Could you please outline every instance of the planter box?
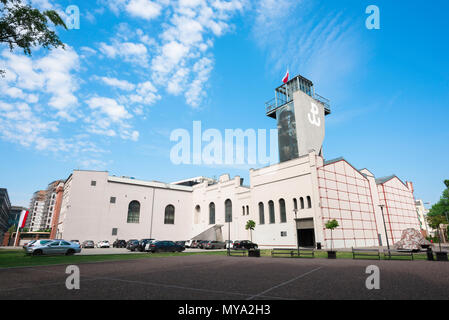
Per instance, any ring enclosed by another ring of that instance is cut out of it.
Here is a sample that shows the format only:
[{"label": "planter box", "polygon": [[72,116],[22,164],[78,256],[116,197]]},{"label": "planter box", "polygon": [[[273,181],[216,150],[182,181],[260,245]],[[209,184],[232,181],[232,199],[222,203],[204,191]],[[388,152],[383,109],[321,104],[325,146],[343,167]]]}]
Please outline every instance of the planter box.
[{"label": "planter box", "polygon": [[436,256],[436,260],[439,261],[448,261],[448,259],[447,252],[435,252]]},{"label": "planter box", "polygon": [[327,251],[328,255],[328,259],[336,259],[336,251]]},{"label": "planter box", "polygon": [[260,257],[260,250],[258,249],[251,250],[251,248],[248,252],[248,257]]}]

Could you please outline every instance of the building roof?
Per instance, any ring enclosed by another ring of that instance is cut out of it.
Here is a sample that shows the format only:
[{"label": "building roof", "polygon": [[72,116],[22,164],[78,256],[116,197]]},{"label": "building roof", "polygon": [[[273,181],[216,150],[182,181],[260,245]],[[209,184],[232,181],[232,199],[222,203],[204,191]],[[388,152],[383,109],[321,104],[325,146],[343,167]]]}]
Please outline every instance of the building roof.
[{"label": "building roof", "polygon": [[[397,179],[397,176],[395,175],[390,175],[390,176],[379,178],[375,180],[376,182],[376,184],[383,184],[392,179],[396,177]],[[400,180],[399,177],[398,179]]]},{"label": "building roof", "polygon": [[339,157],[334,159],[324,161],[324,165],[327,165],[338,162],[343,160],[349,163],[350,162],[346,161],[343,157]]}]

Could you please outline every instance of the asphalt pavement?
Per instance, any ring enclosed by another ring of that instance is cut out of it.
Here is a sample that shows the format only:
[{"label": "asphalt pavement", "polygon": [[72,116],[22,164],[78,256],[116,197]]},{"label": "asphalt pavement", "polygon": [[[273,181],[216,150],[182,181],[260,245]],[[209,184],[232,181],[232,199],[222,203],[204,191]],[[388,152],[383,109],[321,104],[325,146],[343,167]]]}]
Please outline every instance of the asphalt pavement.
[{"label": "asphalt pavement", "polygon": [[[311,259],[233,257],[210,255],[194,255],[79,264],[80,276],[80,290],[67,290],[66,283],[66,265],[0,269],[0,299],[102,299],[211,300],[259,300],[340,299],[447,299],[449,295],[449,263],[433,261],[406,261],[360,260],[341,259],[337,260]],[[369,290],[366,285],[367,279],[371,274],[366,272],[369,265],[378,267],[380,288]]]}]

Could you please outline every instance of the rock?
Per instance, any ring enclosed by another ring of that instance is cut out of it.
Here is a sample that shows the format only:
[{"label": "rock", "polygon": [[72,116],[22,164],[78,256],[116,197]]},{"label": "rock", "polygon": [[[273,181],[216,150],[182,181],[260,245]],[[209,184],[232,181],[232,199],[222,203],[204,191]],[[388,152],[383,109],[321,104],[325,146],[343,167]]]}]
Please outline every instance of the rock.
[{"label": "rock", "polygon": [[422,249],[421,245],[430,245],[431,243],[425,239],[421,233],[415,229],[411,228],[407,229],[405,229],[402,233],[401,240],[397,242],[393,245],[396,250],[418,250]]}]

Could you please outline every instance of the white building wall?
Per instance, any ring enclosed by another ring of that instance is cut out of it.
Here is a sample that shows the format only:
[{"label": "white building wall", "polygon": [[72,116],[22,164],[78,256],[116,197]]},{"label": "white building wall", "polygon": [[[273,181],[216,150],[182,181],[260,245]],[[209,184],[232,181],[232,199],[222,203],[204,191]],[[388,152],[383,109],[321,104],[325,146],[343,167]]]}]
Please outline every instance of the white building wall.
[{"label": "white building wall", "polygon": [[[331,234],[323,226],[328,220],[336,219],[341,226],[333,232],[334,248],[377,246],[379,233],[386,246],[383,222],[379,204],[386,203],[385,215],[391,244],[400,239],[401,231],[412,226],[418,230],[419,226],[412,191],[397,178],[377,186],[374,175],[366,169],[358,171],[343,159],[325,164],[322,158],[313,152],[306,156],[264,168],[250,171],[250,187],[243,186],[240,177],[231,178],[224,174],[214,184],[210,179],[191,187],[108,176],[108,172],[84,171],[75,171],[65,183],[57,237],[72,240],[102,240],[155,238],[161,240],[188,240],[217,225],[221,225],[222,239],[241,240],[252,239],[262,248],[297,247],[297,227],[306,219],[313,219],[315,243],[321,243],[324,249],[331,247]],[[129,203],[134,200],[140,201],[140,223],[127,223]],[[175,225],[164,224],[166,205],[175,206]],[[228,198],[232,203],[232,223],[225,222],[225,202]],[[209,203],[215,203],[215,222],[211,224],[209,220]],[[280,198],[285,201],[286,221],[281,223]],[[270,200],[274,203],[275,221],[271,224],[268,204]],[[249,220],[254,220],[257,226],[252,233],[244,228]],[[258,204],[263,202],[265,223],[261,224]],[[294,204],[295,199],[298,205],[297,217],[295,221]],[[311,208],[307,207],[307,197],[311,197]],[[112,235],[113,228],[117,228],[117,235]],[[111,203],[111,197],[115,197],[115,203]],[[301,208],[301,197],[305,206]]]},{"label": "white building wall", "polygon": [[[311,154],[303,157],[278,164],[265,168],[250,171],[252,207],[252,214],[257,224],[254,234],[254,240],[261,248],[286,247],[296,247],[297,243],[296,228],[293,199],[297,199],[298,203],[300,198],[310,196],[312,200],[312,208],[299,209],[297,219],[314,218],[315,236],[316,242],[322,242],[323,238],[320,218],[321,212],[319,205],[319,200],[317,196],[317,186],[315,162],[315,153]],[[284,199],[286,207],[286,222],[281,222],[280,217],[280,199]],[[274,202],[275,212],[275,222],[270,224],[269,203],[270,200]],[[259,202],[264,203],[265,224],[261,225],[259,215]],[[281,236],[281,232],[287,232],[287,236]]]},{"label": "white building wall", "polygon": [[[67,239],[88,240],[98,241],[102,240],[129,239],[155,238],[160,239],[185,240],[190,238],[189,228],[191,221],[190,205],[191,201],[190,187],[180,187],[176,189],[164,189],[160,187],[152,187],[148,185],[139,185],[139,182],[128,179],[109,177],[107,172],[75,171],[70,178],[69,193],[64,194],[60,220],[63,225],[60,229],[61,236]],[[140,212],[139,223],[127,223],[129,203],[135,200],[140,202]],[[175,208],[175,225],[164,224],[166,206],[172,204]],[[112,235],[112,228],[117,228],[117,235]],[[111,197],[115,197],[115,203],[111,203]],[[95,186],[90,185],[95,180]]]},{"label": "white building wall", "polygon": [[408,228],[413,228],[419,231],[420,227],[415,205],[415,202],[412,188],[407,186],[396,177],[395,177],[378,186],[378,190],[380,202],[381,204],[385,205],[384,214],[385,214],[388,233],[390,244],[393,244],[401,239],[402,231]]}]

